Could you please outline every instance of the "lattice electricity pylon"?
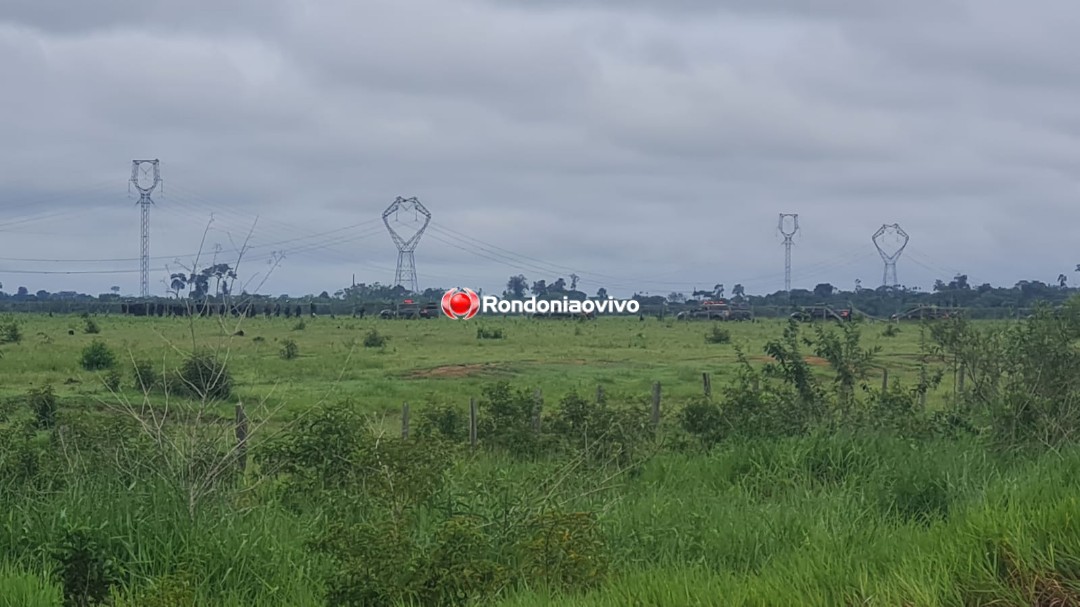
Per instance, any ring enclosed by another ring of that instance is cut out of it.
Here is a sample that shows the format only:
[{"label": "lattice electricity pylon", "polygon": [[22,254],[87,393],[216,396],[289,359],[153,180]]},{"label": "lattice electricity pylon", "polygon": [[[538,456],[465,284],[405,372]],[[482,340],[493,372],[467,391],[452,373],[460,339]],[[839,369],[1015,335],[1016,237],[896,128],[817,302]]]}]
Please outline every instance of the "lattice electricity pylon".
[{"label": "lattice electricity pylon", "polygon": [[149,297],[149,258],[150,242],[149,213],[150,205],[154,204],[151,194],[161,182],[159,160],[133,160],[130,183],[139,193],[139,199],[137,203],[141,208],[141,240],[140,295],[144,298]]},{"label": "lattice electricity pylon", "polygon": [[[896,265],[897,260],[907,245],[909,240],[908,234],[902,230],[899,224],[885,224],[873,235],[872,240],[880,255],[884,262],[884,269],[882,286],[887,287],[895,287],[899,286],[899,282],[897,278]],[[893,253],[887,253],[879,240],[883,236],[891,230],[902,241]]]},{"label": "lattice electricity pylon", "polygon": [[[785,291],[790,293],[791,287],[791,250],[793,243],[793,238],[799,229],[798,218],[798,214],[780,213],[779,218],[778,229],[784,237],[785,255]],[[791,218],[791,224],[790,231],[785,229],[785,218]]]},{"label": "lattice electricity pylon", "polygon": [[[416,197],[406,198],[398,196],[392,204],[383,212],[382,217],[385,225],[398,250],[398,257],[396,269],[394,286],[403,286],[407,288],[413,293],[419,293],[419,288],[415,264],[414,252],[419,241],[431,220],[431,214]],[[397,216],[399,212],[413,210],[417,218],[423,215],[423,223],[412,236],[407,239],[398,234],[390,224],[389,219],[391,215]]]}]

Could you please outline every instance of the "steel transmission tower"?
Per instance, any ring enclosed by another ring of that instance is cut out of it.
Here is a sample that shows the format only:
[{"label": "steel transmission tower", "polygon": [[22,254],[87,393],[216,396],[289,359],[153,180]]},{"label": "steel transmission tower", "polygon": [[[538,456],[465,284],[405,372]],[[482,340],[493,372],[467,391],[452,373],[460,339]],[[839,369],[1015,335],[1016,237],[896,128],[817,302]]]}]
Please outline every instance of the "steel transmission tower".
[{"label": "steel transmission tower", "polygon": [[149,298],[149,270],[150,226],[149,220],[150,206],[154,204],[150,194],[161,184],[159,159],[152,160],[133,160],[130,183],[139,193],[139,199],[137,203],[141,208],[141,248],[140,297]]},{"label": "steel transmission tower", "polygon": [[[419,241],[431,220],[431,214],[416,197],[406,198],[398,196],[382,214],[383,221],[398,250],[398,255],[394,286],[403,286],[407,288],[413,293],[419,293],[414,252]],[[396,218],[400,212],[405,212],[414,211],[416,219],[423,217],[422,224],[411,237],[405,238],[396,231],[390,224],[390,219],[392,215]]]},{"label": "steel transmission tower", "polygon": [[[909,235],[897,224],[885,224],[875,232],[872,239],[884,263],[884,269],[882,286],[889,287],[900,286],[897,278],[896,263],[909,241]],[[898,244],[895,243],[895,251],[891,253],[886,252],[888,245],[883,245],[882,237],[890,233],[896,237]]]},{"label": "steel transmission tower", "polygon": [[[790,293],[791,287],[791,251],[793,244],[793,238],[799,229],[798,218],[798,214],[780,213],[779,218],[778,229],[784,237],[785,255],[785,291]],[[791,218],[790,226],[785,226],[785,218]]]}]

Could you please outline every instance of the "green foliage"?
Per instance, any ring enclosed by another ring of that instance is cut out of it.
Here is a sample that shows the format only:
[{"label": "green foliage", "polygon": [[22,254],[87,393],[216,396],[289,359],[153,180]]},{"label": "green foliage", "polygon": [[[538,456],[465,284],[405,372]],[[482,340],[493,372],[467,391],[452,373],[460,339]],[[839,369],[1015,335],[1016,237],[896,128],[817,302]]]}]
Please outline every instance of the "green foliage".
[{"label": "green foliage", "polygon": [[51,428],[55,425],[58,407],[58,402],[53,388],[49,383],[38,388],[31,389],[28,393],[27,397],[27,401],[31,410],[36,427],[43,429]]},{"label": "green foliage", "polygon": [[364,347],[369,348],[381,348],[385,346],[389,340],[389,338],[381,334],[374,328],[371,328],[365,336],[363,342]]},{"label": "green foliage", "polygon": [[304,331],[306,328],[306,324],[304,320],[300,319],[292,328],[293,331]]},{"label": "green foliage", "polygon": [[717,325],[713,325],[710,331],[704,335],[706,343],[715,344],[726,344],[731,342],[731,336],[730,331]]},{"label": "green foliage", "polygon": [[491,329],[484,327],[477,327],[477,334],[476,332],[477,339],[504,339],[504,331],[500,328]]},{"label": "green foliage", "polygon": [[0,569],[0,607],[63,607],[63,595],[60,587],[53,583],[44,576],[34,574],[30,572],[4,564]]},{"label": "green foliage", "polygon": [[20,343],[23,337],[19,323],[12,317],[0,318],[0,344],[9,343]]},{"label": "green foliage", "polygon": [[110,348],[103,342],[96,339],[83,350],[80,363],[84,370],[95,371],[113,368],[117,362],[116,356]]},{"label": "green foliage", "polygon": [[893,323],[889,323],[882,332],[882,336],[887,337],[894,337],[899,336],[901,332],[898,325]]},{"label": "green foliage", "polygon": [[429,405],[421,410],[418,417],[417,430],[417,437],[438,437],[455,442],[461,442],[468,439],[468,415],[457,408],[449,405]]},{"label": "green foliage", "polygon": [[104,386],[111,392],[115,392],[120,389],[123,377],[119,369],[113,368],[110,369],[104,374],[103,381]]},{"label": "green foliage", "polygon": [[287,339],[282,342],[282,347],[278,355],[283,359],[288,360],[296,359],[299,355],[299,348],[296,342],[291,339]]},{"label": "green foliage", "polygon": [[553,418],[547,425],[552,435],[569,448],[574,455],[583,457],[584,461],[605,464],[612,463],[618,466],[631,466],[650,454],[653,435],[648,409],[645,405],[615,406],[605,398],[598,401],[586,400],[574,391],[562,397]]},{"label": "green foliage", "polygon": [[169,386],[172,391],[200,400],[212,400],[225,399],[231,396],[233,388],[233,379],[230,371],[224,360],[212,353],[202,352],[197,352],[188,356],[169,382]]},{"label": "green foliage", "polygon": [[122,548],[119,543],[109,537],[104,529],[81,526],[71,526],[63,531],[55,543],[50,546],[50,555],[56,564],[57,576],[63,590],[65,607],[87,607],[104,604],[113,586],[123,582],[125,573],[122,563]]},{"label": "green foliage", "polygon": [[146,393],[152,390],[161,383],[161,378],[155,370],[153,363],[147,360],[137,360],[133,362],[132,375],[132,387],[139,392]]},{"label": "green foliage", "polygon": [[100,334],[100,327],[94,319],[87,317],[84,322],[84,332],[87,334]]}]

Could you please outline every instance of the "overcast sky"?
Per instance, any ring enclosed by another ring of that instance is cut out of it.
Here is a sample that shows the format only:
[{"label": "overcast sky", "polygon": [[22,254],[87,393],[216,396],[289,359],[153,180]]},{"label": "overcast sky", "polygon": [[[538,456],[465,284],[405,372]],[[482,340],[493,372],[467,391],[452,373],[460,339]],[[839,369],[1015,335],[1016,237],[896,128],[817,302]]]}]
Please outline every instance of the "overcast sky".
[{"label": "overcast sky", "polygon": [[[240,275],[269,294],[334,292],[352,281],[393,283],[396,252],[379,216],[397,196],[417,196],[434,216],[415,253],[420,285],[501,289],[511,273],[550,280],[577,271],[583,291],[663,293],[742,283],[751,294],[782,290],[784,257],[778,213],[800,214],[793,256],[793,286],[881,284],[883,264],[870,238],[881,225],[898,223],[911,238],[897,265],[900,283],[924,287],[962,271],[974,282],[1011,283],[1024,278],[1053,281],[1080,263],[1074,244],[1080,236],[1080,103],[1080,5],[1067,0],[588,0],[320,0],[117,0],[102,4],[61,0],[2,0],[0,14],[0,281],[5,289],[138,292],[139,213],[127,182],[135,158],[160,158],[164,186],[152,211],[152,291],[163,294],[166,271],[202,249],[229,261],[254,225]],[[267,278],[271,251],[286,255]],[[395,220],[406,237],[415,213]]]}]

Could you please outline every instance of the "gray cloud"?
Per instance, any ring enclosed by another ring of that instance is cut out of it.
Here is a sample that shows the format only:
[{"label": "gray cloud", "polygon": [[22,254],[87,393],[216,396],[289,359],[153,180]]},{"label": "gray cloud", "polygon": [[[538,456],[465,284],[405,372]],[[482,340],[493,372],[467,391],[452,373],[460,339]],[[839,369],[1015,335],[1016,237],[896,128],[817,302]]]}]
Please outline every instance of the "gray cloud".
[{"label": "gray cloud", "polygon": [[[7,82],[0,106],[0,283],[101,292],[113,283],[137,290],[138,218],[125,184],[130,158],[161,157],[166,188],[153,212],[155,268],[172,263],[173,254],[194,252],[213,213],[208,243],[228,251],[255,224],[248,270],[263,271],[269,251],[285,250],[288,256],[264,288],[272,293],[333,291],[352,280],[391,282],[396,254],[377,217],[396,195],[419,196],[436,216],[416,255],[423,286],[462,284],[498,289],[510,273],[551,280],[576,268],[585,287],[660,292],[742,282],[754,293],[782,287],[782,251],[776,231],[777,212],[801,213],[795,260],[795,283],[875,284],[882,268],[869,236],[883,223],[899,222],[913,237],[899,264],[900,280],[925,287],[960,270],[977,282],[1054,277],[1077,263],[1069,246],[1077,214],[1074,160],[1080,151],[1075,28],[1080,9],[1063,0],[955,2],[814,1],[526,2],[509,0],[213,3],[117,2],[101,8],[39,1],[6,2],[0,9],[0,81]],[[125,270],[124,274],[33,274],[37,272]]]}]

